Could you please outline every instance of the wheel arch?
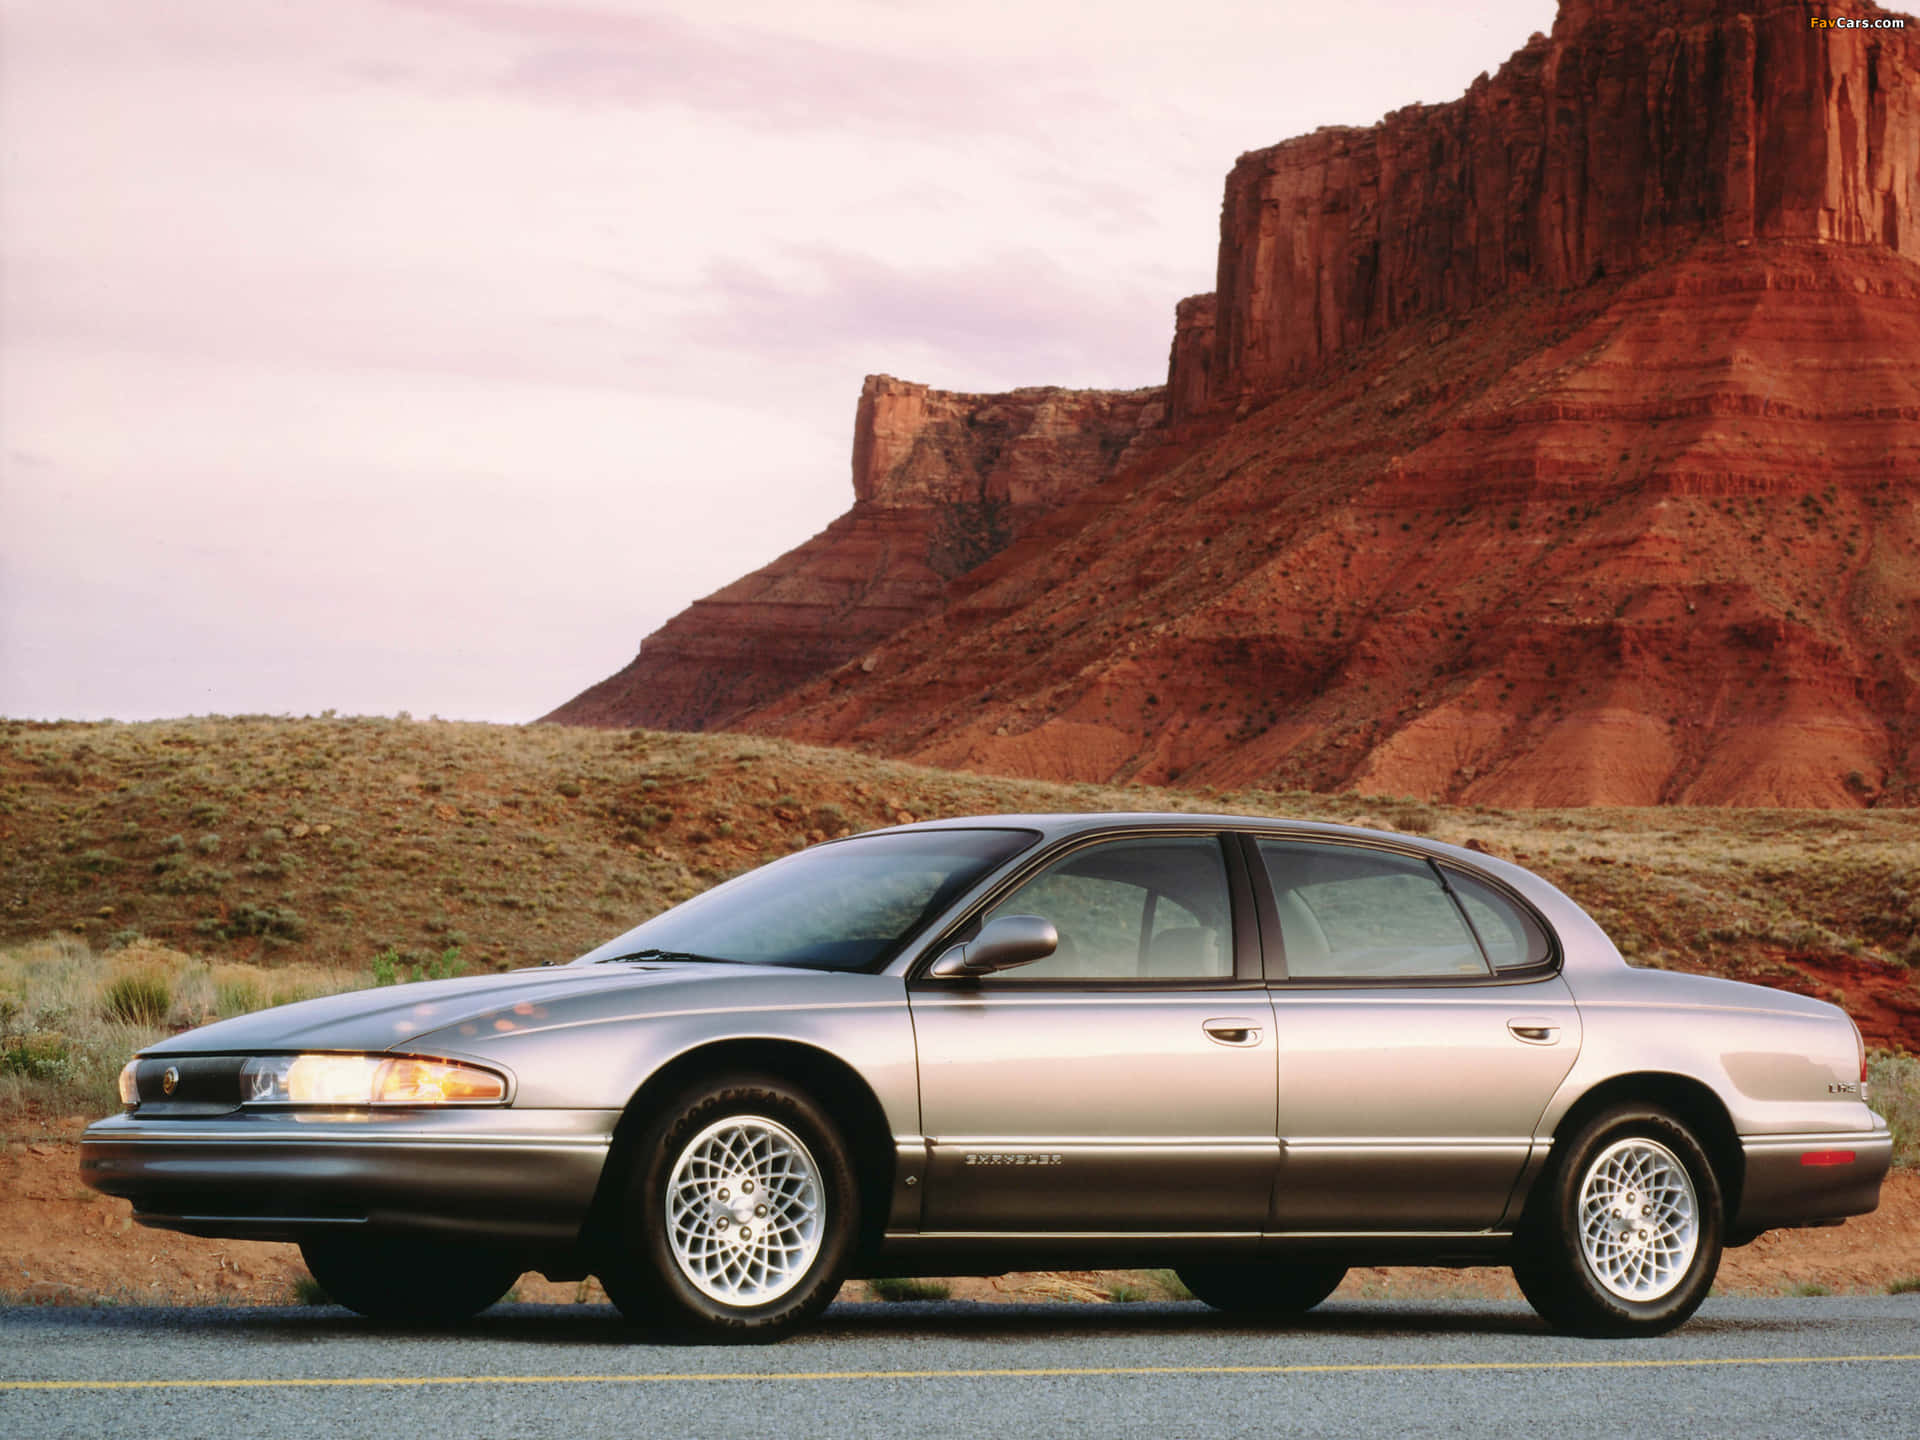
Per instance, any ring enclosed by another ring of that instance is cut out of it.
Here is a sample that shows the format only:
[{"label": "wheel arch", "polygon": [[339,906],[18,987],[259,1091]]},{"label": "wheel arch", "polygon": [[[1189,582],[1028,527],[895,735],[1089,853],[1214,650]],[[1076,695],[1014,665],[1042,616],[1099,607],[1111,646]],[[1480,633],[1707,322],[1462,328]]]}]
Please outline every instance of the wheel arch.
[{"label": "wheel arch", "polygon": [[1690,1126],[1706,1152],[1722,1195],[1722,1226],[1729,1226],[1739,1211],[1745,1176],[1745,1158],[1737,1130],[1725,1105],[1708,1085],[1690,1076],[1667,1072],[1639,1072],[1609,1077],[1583,1094],[1560,1117],[1553,1130],[1554,1147],[1530,1180],[1520,1213],[1530,1214],[1553,1173],[1562,1139],[1575,1135],[1595,1115],[1614,1106],[1639,1104],[1664,1109]]},{"label": "wheel arch", "polygon": [[774,1038],[743,1038],[717,1041],[688,1050],[657,1069],[630,1098],[617,1124],[582,1238],[590,1253],[614,1235],[620,1194],[636,1147],[649,1121],[675,1095],[723,1074],[756,1074],[784,1080],[815,1098],[840,1128],[853,1160],[861,1202],[861,1230],[856,1253],[865,1253],[876,1246],[885,1229],[895,1165],[894,1141],[882,1107],[872,1087],[850,1064],[822,1048],[799,1041]]}]

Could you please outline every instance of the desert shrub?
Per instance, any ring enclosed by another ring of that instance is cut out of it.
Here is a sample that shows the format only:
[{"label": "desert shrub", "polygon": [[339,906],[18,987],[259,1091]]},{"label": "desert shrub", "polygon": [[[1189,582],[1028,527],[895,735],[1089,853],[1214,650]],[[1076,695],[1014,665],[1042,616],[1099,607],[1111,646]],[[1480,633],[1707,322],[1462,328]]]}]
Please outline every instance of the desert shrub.
[{"label": "desert shrub", "polygon": [[[171,895],[216,894],[232,879],[231,872],[215,867],[183,867],[165,871],[154,888],[157,893]],[[156,870],[162,862],[156,862]]]},{"label": "desert shrub", "polygon": [[1869,1055],[1868,1088],[1871,1107],[1885,1116],[1894,1137],[1894,1164],[1909,1168],[1920,1167],[1920,1057],[1890,1052],[1876,1052]]},{"label": "desert shrub", "polygon": [[296,941],[303,937],[305,924],[291,908],[243,902],[232,909],[228,921],[229,933],[289,941]]},{"label": "desert shrub", "polygon": [[172,1007],[172,987],[166,976],[156,968],[142,968],[123,972],[110,981],[102,995],[101,1010],[107,1018],[124,1025],[148,1027],[164,1025]]},{"label": "desert shrub", "polygon": [[37,1081],[63,1081],[71,1077],[74,1056],[67,1037],[57,1032],[37,1031],[29,1034],[9,1036],[0,1041],[0,1070]]},{"label": "desert shrub", "polygon": [[417,951],[400,952],[396,947],[389,947],[370,962],[373,986],[382,986],[427,980],[439,980],[458,977],[466,972],[466,964],[461,955],[460,945],[455,944],[448,947],[437,956],[423,956]]},{"label": "desert shrub", "polygon": [[259,984],[250,977],[242,976],[219,982],[216,988],[216,1011],[223,1019],[244,1014],[266,1007],[267,1000]]}]

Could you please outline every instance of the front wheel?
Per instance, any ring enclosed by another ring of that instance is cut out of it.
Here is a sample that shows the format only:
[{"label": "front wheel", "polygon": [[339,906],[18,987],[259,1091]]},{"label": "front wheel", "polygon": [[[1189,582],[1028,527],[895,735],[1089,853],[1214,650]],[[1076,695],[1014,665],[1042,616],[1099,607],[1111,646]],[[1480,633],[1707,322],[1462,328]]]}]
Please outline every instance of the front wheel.
[{"label": "front wheel", "polygon": [[618,1237],[601,1276],[611,1298],[630,1319],[718,1338],[744,1340],[773,1340],[818,1314],[832,1300],[847,1266],[858,1225],[859,1199],[850,1156],[836,1128],[808,1096],[776,1078],[748,1076],[722,1080],[694,1089],[669,1106],[643,1136],[628,1179]]},{"label": "front wheel", "polygon": [[350,1234],[317,1235],[300,1241],[301,1254],[314,1278],[332,1300],[369,1318],[392,1324],[419,1325],[452,1323],[468,1318],[500,1300],[525,1267],[513,1257],[423,1237]]},{"label": "front wheel", "polygon": [[1242,1315],[1278,1317],[1304,1314],[1332,1294],[1346,1274],[1347,1266],[1323,1263],[1250,1263],[1238,1264],[1193,1264],[1177,1268],[1176,1274],[1196,1298],[1219,1310]]},{"label": "front wheel", "polygon": [[1722,1246],[1722,1198],[1717,1178],[1701,1144],[1683,1121],[1660,1109],[1634,1106],[1609,1109],[1585,1123],[1553,1160],[1513,1262],[1515,1279],[1533,1307],[1558,1328],[1585,1335],[1624,1336],[1661,1334],[1684,1323],[1706,1298],[1717,1270]]}]

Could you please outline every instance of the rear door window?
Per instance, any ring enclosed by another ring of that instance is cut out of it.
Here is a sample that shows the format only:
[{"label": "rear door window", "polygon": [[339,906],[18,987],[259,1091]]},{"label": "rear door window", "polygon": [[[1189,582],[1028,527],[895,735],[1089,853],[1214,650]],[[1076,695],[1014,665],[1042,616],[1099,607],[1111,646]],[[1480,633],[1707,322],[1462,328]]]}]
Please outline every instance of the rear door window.
[{"label": "rear door window", "polygon": [[1256,842],[1274,894],[1288,979],[1426,979],[1488,976],[1489,967],[1474,934],[1435,869],[1425,861],[1365,848],[1263,839]]}]

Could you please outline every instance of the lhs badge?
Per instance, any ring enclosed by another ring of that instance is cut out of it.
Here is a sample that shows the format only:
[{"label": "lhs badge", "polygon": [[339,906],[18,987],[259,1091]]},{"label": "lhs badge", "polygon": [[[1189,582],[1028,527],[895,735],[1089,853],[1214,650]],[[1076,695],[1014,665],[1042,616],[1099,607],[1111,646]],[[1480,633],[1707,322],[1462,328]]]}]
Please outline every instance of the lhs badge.
[{"label": "lhs badge", "polygon": [[175,1091],[179,1083],[180,1075],[177,1068],[170,1065],[165,1070],[162,1077],[162,1088],[165,1095],[171,1096]]}]

